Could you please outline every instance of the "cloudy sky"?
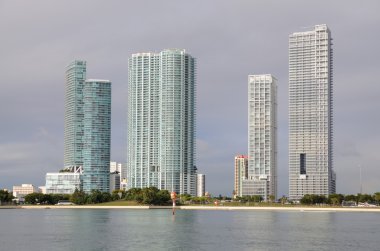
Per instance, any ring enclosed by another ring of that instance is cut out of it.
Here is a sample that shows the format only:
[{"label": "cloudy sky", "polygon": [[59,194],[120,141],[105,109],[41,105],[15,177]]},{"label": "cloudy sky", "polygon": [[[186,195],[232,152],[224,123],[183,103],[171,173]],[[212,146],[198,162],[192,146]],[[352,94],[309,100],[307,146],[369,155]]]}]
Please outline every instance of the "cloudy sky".
[{"label": "cloudy sky", "polygon": [[310,29],[317,24],[327,24],[333,33],[334,45],[334,165],[337,175],[337,193],[359,193],[359,164],[363,174],[363,192],[370,193],[380,190],[380,84],[379,80],[380,60],[380,1],[206,1],[202,0],[184,1],[73,1],[22,1],[0,0],[0,162],[0,188],[11,188],[14,184],[29,183],[44,185],[44,173],[58,171],[63,165],[63,141],[65,66],[74,59],[83,59],[87,61],[87,78],[111,79],[113,85],[112,104],[112,159],[121,162],[126,161],[127,59],[132,53],[161,50],[167,48],[183,48],[197,59],[197,165],[200,172],[206,174],[207,190],[214,194],[231,194],[233,187],[233,163],[235,154],[247,154],[247,75],[270,73],[278,78],[279,136],[279,187],[278,196],[288,193],[288,36],[293,32]]}]

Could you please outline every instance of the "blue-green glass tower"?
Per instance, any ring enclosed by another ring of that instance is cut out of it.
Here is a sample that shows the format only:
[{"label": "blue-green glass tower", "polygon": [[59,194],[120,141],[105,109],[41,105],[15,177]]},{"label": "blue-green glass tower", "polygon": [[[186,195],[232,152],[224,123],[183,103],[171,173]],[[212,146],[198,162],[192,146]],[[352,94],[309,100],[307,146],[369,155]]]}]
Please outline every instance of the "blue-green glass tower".
[{"label": "blue-green glass tower", "polygon": [[66,67],[66,79],[65,102],[65,113],[64,136],[64,167],[73,166],[83,166],[83,160],[82,151],[83,149],[83,138],[84,134],[83,127],[83,120],[84,116],[83,105],[83,87],[86,76],[86,61],[79,60],[75,60]]},{"label": "blue-green glass tower", "polygon": [[111,82],[107,80],[90,79],[85,81],[83,89],[84,113],[84,118],[83,122],[84,128],[83,164],[83,192],[90,192],[93,190],[99,190],[103,192],[109,192],[109,177],[110,155],[111,133]]}]

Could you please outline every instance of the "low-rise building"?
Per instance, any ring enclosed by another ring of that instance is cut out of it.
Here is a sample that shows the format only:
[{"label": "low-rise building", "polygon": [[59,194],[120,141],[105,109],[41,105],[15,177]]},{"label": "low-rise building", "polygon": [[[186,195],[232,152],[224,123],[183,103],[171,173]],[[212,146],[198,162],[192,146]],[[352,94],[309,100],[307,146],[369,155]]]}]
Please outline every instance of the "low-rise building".
[{"label": "low-rise building", "polygon": [[17,198],[23,198],[25,195],[30,194],[36,192],[38,192],[37,188],[31,184],[23,184],[20,186],[13,186],[13,196]]},{"label": "low-rise building", "polygon": [[47,173],[46,176],[46,186],[45,186],[47,194],[72,194],[77,189],[82,191],[82,175],[83,171],[82,167],[72,167],[66,168],[62,170],[58,173]]},{"label": "low-rise building", "polygon": [[263,200],[268,200],[269,198],[268,192],[267,192],[269,189],[267,180],[263,178],[264,179],[243,179],[242,182],[242,195],[240,196],[251,196],[256,195],[261,196]]}]

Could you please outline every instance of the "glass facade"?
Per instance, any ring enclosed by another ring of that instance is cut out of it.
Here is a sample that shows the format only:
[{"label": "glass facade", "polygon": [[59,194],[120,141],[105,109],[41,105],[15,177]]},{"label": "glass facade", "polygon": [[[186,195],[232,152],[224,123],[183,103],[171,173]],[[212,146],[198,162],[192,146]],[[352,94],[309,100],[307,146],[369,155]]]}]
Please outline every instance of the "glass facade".
[{"label": "glass facade", "polygon": [[183,50],[175,49],[171,49],[156,53],[143,53],[133,54],[129,61],[128,110],[128,148],[127,175],[129,187],[148,187],[153,186],[171,191],[175,191],[180,194],[187,193],[195,196],[196,190],[196,169],[194,160],[195,150],[194,144],[195,130],[195,59]]},{"label": "glass facade", "polygon": [[111,129],[111,82],[107,80],[90,80],[85,81],[83,90],[84,106],[84,118],[83,122],[84,128],[83,164],[83,191],[88,192],[96,189],[105,192],[109,192],[109,181],[110,159]]},{"label": "glass facade", "polygon": [[[248,80],[249,84],[248,91],[248,114],[249,118],[248,133],[249,137],[248,156],[248,179],[250,182],[243,182],[243,195],[262,195],[264,200],[268,200],[270,195],[277,197],[277,80],[270,74],[264,75],[250,75]],[[244,189],[244,184],[251,188]]]},{"label": "glass facade", "polygon": [[84,114],[83,109],[83,85],[86,78],[86,61],[76,60],[67,66],[66,71],[65,107],[64,139],[64,166],[83,166],[83,160],[82,151],[83,149],[83,138],[84,134],[83,123]]},{"label": "glass facade", "polygon": [[333,152],[332,123],[333,119],[332,108],[332,97],[333,93],[332,74],[332,40],[330,31],[327,25],[316,25],[313,30],[309,31],[292,33],[289,37],[289,198],[292,200],[299,200],[306,194],[310,194],[327,195],[335,192],[335,174],[333,170]]},{"label": "glass facade", "polygon": [[46,176],[46,193],[49,194],[71,194],[75,192],[75,189],[81,190],[81,178],[82,174],[80,173],[74,173],[64,172],[62,173],[47,173]]}]

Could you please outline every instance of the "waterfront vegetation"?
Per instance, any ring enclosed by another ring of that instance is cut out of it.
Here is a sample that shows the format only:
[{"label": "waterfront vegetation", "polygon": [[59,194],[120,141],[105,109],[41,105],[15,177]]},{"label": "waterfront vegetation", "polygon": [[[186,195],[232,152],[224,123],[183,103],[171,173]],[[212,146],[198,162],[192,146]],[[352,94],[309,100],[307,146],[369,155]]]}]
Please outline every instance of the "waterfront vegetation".
[{"label": "waterfront vegetation", "polygon": [[170,193],[166,190],[160,190],[154,187],[150,187],[142,189],[138,188],[133,188],[127,191],[121,190],[116,190],[111,193],[94,190],[90,193],[86,193],[77,189],[73,194],[52,194],[32,193],[25,196],[25,204],[34,205],[54,205],[61,201],[69,201],[74,204],[79,205],[97,204],[102,203],[105,205],[116,205],[121,203],[123,205],[170,205]]},{"label": "waterfront vegetation", "polygon": [[[127,191],[121,190],[116,190],[111,193],[94,190],[90,193],[86,193],[77,189],[72,195],[64,194],[52,194],[32,193],[25,196],[25,204],[34,205],[54,205],[61,201],[69,201],[74,204],[79,205],[89,205],[94,204],[103,206],[127,206],[150,205],[171,205],[170,193],[166,190],[160,190],[154,187],[147,188],[133,188]],[[318,195],[306,195],[297,203],[290,201],[284,196],[275,201],[273,196],[269,196],[269,201],[263,201],[262,196],[245,196],[233,198],[220,195],[216,197],[211,196],[195,197],[188,194],[182,194],[177,197],[177,205],[196,205],[219,206],[273,206],[277,207],[282,206],[291,207],[295,205],[300,206],[339,207],[346,202],[356,205],[360,203],[366,203],[374,205],[380,205],[380,191],[371,195],[369,194],[346,195],[340,194],[332,194],[328,196]],[[12,202],[13,197],[11,192],[0,190],[0,201],[4,204],[8,204]]]},{"label": "waterfront vegetation", "polygon": [[336,206],[342,205],[343,202],[353,202],[357,204],[360,203],[367,203],[379,205],[380,203],[380,192],[377,192],[372,195],[368,194],[347,195],[339,194],[332,194],[327,197],[323,195],[314,195],[306,194],[300,201],[301,204],[306,205],[325,204],[329,205]]},{"label": "waterfront vegetation", "polygon": [[30,205],[38,204],[42,204],[53,205],[58,203],[58,201],[63,200],[69,200],[70,196],[71,195],[59,194],[50,194],[34,193],[30,193],[24,197],[25,201],[25,204],[32,204]]}]

